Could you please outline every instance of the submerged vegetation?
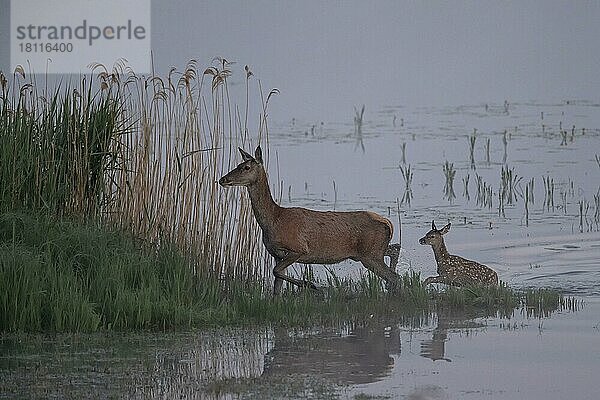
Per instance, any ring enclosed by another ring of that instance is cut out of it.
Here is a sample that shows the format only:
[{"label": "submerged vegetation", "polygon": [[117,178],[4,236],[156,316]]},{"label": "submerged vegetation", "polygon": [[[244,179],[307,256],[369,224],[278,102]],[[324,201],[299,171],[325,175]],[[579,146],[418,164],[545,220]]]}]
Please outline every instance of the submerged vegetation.
[{"label": "submerged vegetation", "polygon": [[[450,288],[440,291],[423,287],[418,272],[405,272],[397,295],[388,294],[379,278],[368,273],[353,279],[327,272],[317,292],[287,288],[280,298],[271,299],[271,263],[264,250],[248,199],[235,189],[222,191],[216,180],[235,163],[236,147],[255,145],[250,136],[250,83],[254,76],[246,66],[246,102],[243,116],[230,98],[227,82],[232,72],[228,60],[216,59],[216,65],[202,71],[192,60],[183,72],[172,70],[166,78],[138,76],[119,63],[110,71],[99,64],[97,78],[84,77],[77,85],[60,85],[50,92],[18,68],[10,80],[1,74],[0,123],[0,331],[79,331],[186,328],[210,325],[275,322],[286,325],[302,325],[365,318],[371,315],[423,311],[439,308],[461,309],[475,307],[508,316],[518,307],[537,307],[541,310],[555,310],[563,300],[555,291],[522,293],[503,286],[496,288]],[[265,97],[258,81],[259,95],[256,138],[268,152],[267,106],[276,88]],[[405,185],[403,203],[411,204],[413,171],[410,165],[400,167]],[[478,203],[491,208],[491,188],[477,176]],[[456,171],[447,163],[444,170],[448,195],[454,196],[452,185]],[[358,137],[362,131],[364,105],[354,118]],[[470,154],[473,161],[474,135]]]}]

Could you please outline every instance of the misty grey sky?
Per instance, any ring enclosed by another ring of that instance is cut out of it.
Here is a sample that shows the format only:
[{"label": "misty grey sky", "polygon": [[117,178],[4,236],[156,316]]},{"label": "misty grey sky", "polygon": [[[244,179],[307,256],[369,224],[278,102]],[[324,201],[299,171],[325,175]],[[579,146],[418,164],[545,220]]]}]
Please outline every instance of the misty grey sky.
[{"label": "misty grey sky", "polygon": [[600,92],[600,2],[564,1],[465,2],[461,1],[239,1],[202,2],[187,0],[175,2],[154,1],[153,6],[153,46],[158,67],[164,71],[172,64],[181,66],[191,57],[207,63],[215,54],[237,61],[239,71],[248,63],[267,88],[278,87],[283,92],[274,105],[276,113],[289,113],[316,119],[327,118],[327,111],[352,113],[352,106],[364,103],[368,105],[406,105],[451,104],[535,100],[552,101],[570,98],[597,99]]},{"label": "misty grey sky", "polygon": [[[264,0],[200,1],[195,0],[163,1],[153,0],[152,5],[152,44],[157,71],[165,73],[172,64],[182,69],[188,59],[198,59],[200,66],[207,66],[215,55],[236,61],[235,72],[241,80],[244,64],[249,64],[265,90],[276,86],[282,93],[272,105],[271,116],[276,119],[299,118],[317,120],[329,120],[352,114],[352,106],[365,103],[370,111],[382,105],[451,105],[533,100],[554,101],[571,98],[597,100],[600,92],[600,2],[568,1],[473,1],[268,1]],[[7,23],[8,0],[0,0],[0,23]],[[8,57],[3,48],[0,57]]]}]

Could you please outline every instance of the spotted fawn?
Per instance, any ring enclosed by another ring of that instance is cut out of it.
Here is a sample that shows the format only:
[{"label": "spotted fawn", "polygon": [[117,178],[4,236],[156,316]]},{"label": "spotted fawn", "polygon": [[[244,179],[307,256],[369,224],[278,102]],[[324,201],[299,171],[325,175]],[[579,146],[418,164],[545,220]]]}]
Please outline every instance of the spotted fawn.
[{"label": "spotted fawn", "polygon": [[423,284],[427,285],[431,283],[441,283],[449,285],[458,286],[473,285],[477,284],[484,285],[496,285],[498,282],[498,277],[496,272],[490,268],[474,261],[468,260],[459,256],[449,254],[444,243],[443,237],[450,229],[451,224],[449,223],[440,230],[436,228],[434,221],[432,221],[432,229],[423,237],[418,241],[422,245],[428,245],[432,246],[437,264],[437,270],[438,276],[428,277]]}]

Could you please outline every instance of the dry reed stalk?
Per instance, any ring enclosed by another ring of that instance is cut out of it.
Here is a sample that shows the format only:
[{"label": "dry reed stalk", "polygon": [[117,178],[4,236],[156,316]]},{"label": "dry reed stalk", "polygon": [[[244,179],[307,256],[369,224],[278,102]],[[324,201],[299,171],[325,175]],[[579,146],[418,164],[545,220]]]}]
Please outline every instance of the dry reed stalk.
[{"label": "dry reed stalk", "polygon": [[[177,80],[177,71],[172,70],[166,81],[158,77],[146,79],[132,74],[126,78],[131,83],[127,111],[139,116],[130,133],[114,144],[123,154],[124,163],[110,176],[120,190],[117,201],[113,202],[110,214],[113,223],[131,230],[137,235],[159,244],[163,241],[173,242],[198,262],[195,268],[205,268],[225,279],[241,278],[247,281],[269,277],[270,266],[264,264],[265,254],[246,194],[237,190],[223,191],[217,183],[219,177],[237,163],[235,148],[247,141],[246,120],[242,126],[237,108],[232,106],[227,81],[230,72],[227,64],[221,64],[222,68],[210,67],[201,75],[192,61]],[[268,141],[267,105],[273,90],[263,103],[258,132],[259,140]],[[206,84],[205,79],[212,77],[212,84]]]}]

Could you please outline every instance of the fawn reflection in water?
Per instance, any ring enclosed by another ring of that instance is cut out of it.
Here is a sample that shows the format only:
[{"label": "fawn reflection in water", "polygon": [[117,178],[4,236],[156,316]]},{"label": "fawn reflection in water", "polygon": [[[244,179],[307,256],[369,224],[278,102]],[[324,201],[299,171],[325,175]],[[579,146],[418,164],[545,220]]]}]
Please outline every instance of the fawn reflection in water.
[{"label": "fawn reflection in water", "polygon": [[451,362],[452,360],[446,356],[446,342],[448,342],[448,336],[449,332],[463,331],[470,332],[475,329],[483,328],[485,325],[477,322],[472,318],[467,318],[466,316],[447,314],[449,313],[441,313],[437,315],[437,323],[432,332],[431,339],[422,340],[420,355],[433,361],[441,360]]}]

